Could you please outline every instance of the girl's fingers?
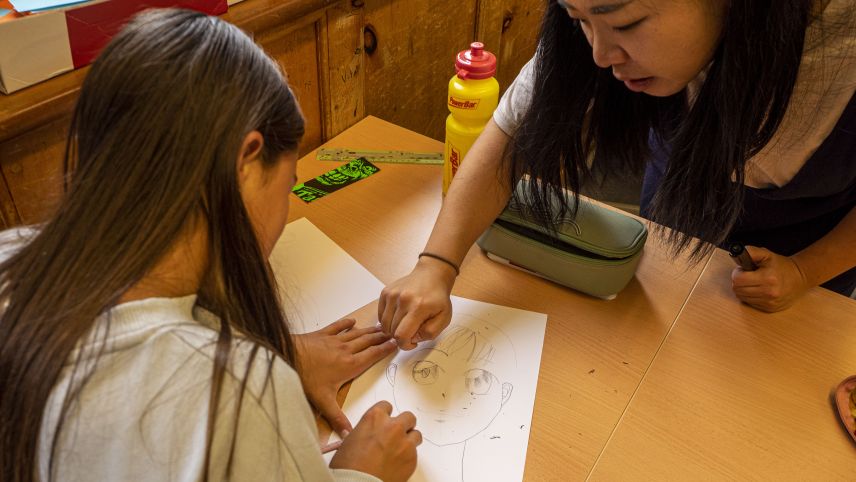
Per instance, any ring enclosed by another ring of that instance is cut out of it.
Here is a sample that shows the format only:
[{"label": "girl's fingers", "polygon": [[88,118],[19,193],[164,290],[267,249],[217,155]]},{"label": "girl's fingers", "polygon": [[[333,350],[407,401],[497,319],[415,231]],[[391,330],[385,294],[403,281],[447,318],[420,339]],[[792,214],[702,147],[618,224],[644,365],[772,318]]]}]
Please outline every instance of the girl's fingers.
[{"label": "girl's fingers", "polygon": [[405,432],[409,432],[414,430],[417,422],[416,418],[414,414],[408,411],[404,411],[397,416],[393,417],[394,421],[398,424],[403,428]]},{"label": "girl's fingers", "polygon": [[392,405],[388,401],[382,400],[376,403],[372,407],[371,406],[367,412],[373,410],[377,410],[384,414],[388,416],[391,415],[392,409]]},{"label": "girl's fingers", "polygon": [[366,335],[376,333],[380,331],[380,329],[377,325],[368,327],[356,328],[338,334],[339,339],[344,342],[350,342]]},{"label": "girl's fingers", "polygon": [[354,354],[354,366],[356,370],[354,377],[358,376],[367,369],[390,354],[398,350],[394,340],[390,339],[385,342],[371,346],[359,352]]},{"label": "girl's fingers", "polygon": [[348,345],[351,353],[356,354],[372,346],[378,345],[387,341],[390,339],[389,335],[380,331],[376,331],[371,333],[367,333],[350,341]]},{"label": "girl's fingers", "polygon": [[356,320],[352,318],[344,318],[334,322],[319,330],[321,332],[328,335],[335,335],[340,333],[343,331],[351,329],[355,324]]},{"label": "girl's fingers", "polygon": [[314,401],[315,407],[321,415],[330,425],[335,432],[344,437],[345,435],[353,430],[352,425],[336,401],[335,391],[332,395],[321,400]]}]

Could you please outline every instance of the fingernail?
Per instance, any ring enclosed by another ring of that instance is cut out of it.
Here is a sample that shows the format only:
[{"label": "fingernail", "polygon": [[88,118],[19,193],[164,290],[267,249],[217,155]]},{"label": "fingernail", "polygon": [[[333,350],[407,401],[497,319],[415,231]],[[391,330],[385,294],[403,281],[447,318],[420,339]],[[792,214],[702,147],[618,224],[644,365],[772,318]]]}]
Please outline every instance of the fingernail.
[{"label": "fingernail", "polygon": [[383,329],[383,326],[379,321],[375,326],[376,329],[381,330]]},{"label": "fingernail", "polygon": [[350,433],[350,431],[348,430],[343,430],[340,435],[342,439],[346,438]]},{"label": "fingernail", "polygon": [[393,344],[394,345],[398,346],[399,344],[397,340],[395,338],[391,338],[388,342]]}]

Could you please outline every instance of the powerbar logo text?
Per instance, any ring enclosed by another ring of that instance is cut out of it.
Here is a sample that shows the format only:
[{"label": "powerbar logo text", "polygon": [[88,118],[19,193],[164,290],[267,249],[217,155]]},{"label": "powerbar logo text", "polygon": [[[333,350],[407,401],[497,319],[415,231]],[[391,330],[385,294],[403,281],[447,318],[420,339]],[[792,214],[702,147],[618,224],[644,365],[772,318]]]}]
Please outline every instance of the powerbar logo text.
[{"label": "powerbar logo text", "polygon": [[480,100],[467,100],[457,99],[452,96],[449,96],[449,105],[456,108],[461,109],[471,110],[477,108]]},{"label": "powerbar logo text", "polygon": [[455,175],[459,167],[460,163],[460,154],[458,150],[450,146],[450,151],[449,160],[451,167],[452,175]]}]

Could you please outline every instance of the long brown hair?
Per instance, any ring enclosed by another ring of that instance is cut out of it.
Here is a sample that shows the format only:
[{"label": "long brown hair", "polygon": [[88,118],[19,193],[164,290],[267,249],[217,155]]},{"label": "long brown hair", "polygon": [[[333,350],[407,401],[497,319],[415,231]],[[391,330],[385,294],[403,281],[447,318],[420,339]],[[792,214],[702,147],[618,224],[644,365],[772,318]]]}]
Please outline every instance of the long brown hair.
[{"label": "long brown hair", "polygon": [[[78,356],[68,359],[82,338],[91,335],[96,318],[106,312],[164,256],[191,222],[203,215],[208,231],[208,268],[198,301],[221,318],[212,382],[210,405],[216,408],[235,329],[293,364],[291,341],[270,268],[251,225],[238,188],[235,164],[244,136],[255,129],[264,136],[263,162],[273,165],[282,153],[294,151],[304,131],[303,117],[279,67],[242,32],[217,18],[182,10],[149,11],[135,18],[102,52],[87,77],[73,115],[65,156],[66,180],[64,200],[55,215],[19,251],[0,265],[0,301],[5,304],[0,324],[0,478],[5,481],[36,481],[38,438],[47,402],[65,364],[72,363],[74,383],[65,397],[52,443],[49,475],[54,476],[53,460],[64,417],[92,371],[90,363],[83,367]],[[208,424],[208,457],[216,409],[210,409]]]},{"label": "long brown hair", "polygon": [[730,2],[725,17],[722,35],[704,82],[691,108],[686,89],[671,96],[659,98],[631,92],[615,79],[609,68],[599,68],[593,61],[592,50],[580,26],[556,0],[546,0],[546,8],[540,31],[531,102],[506,151],[511,167],[506,182],[513,185],[524,173],[544,181],[523,200],[533,206],[540,222],[550,229],[554,218],[576,210],[576,198],[554,209],[549,200],[555,193],[563,200],[562,187],[577,193],[601,174],[620,175],[630,172],[641,173],[652,155],[649,140],[671,147],[667,171],[651,206],[651,219],[675,230],[661,232],[675,252],[687,251],[698,262],[715,247],[727,238],[742,211],[745,162],[765,147],[781,124],[796,84],[812,2],[808,0],[747,0]]}]

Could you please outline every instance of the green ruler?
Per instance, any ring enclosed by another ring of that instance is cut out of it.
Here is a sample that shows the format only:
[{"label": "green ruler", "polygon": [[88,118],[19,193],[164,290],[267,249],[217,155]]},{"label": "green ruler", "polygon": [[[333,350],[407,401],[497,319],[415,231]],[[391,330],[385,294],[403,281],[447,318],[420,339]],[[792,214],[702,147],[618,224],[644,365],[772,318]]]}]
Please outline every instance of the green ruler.
[{"label": "green ruler", "polygon": [[409,164],[442,165],[444,161],[442,152],[414,152],[386,150],[358,150],[346,148],[319,148],[316,155],[317,160],[332,161],[345,161],[360,158],[364,158],[373,163],[394,163]]}]

